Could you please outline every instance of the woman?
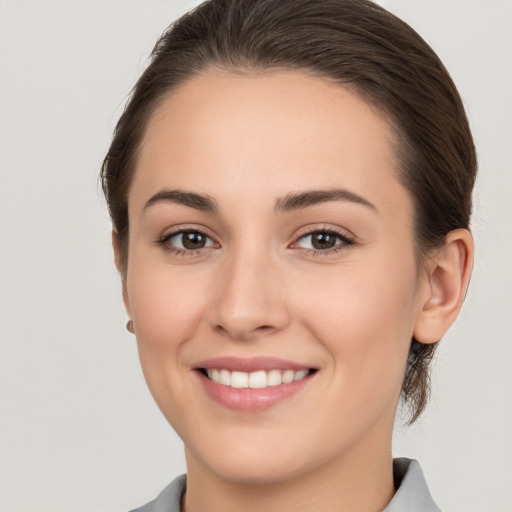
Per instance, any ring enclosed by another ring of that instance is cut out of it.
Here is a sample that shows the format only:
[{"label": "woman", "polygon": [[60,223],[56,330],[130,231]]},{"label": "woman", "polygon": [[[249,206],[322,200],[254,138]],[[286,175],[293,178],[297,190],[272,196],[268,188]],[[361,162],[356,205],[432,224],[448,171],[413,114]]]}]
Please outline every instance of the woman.
[{"label": "woman", "polygon": [[477,158],[460,97],[438,57],[410,27],[371,2],[358,0],[210,0],[179,20],[163,35],[120,120],[101,173],[113,224],[113,244],[131,331],[136,335],[144,375],[158,406],[185,443],[187,475],[176,480],[141,511],[262,510],[437,510],[416,461],[391,459],[391,432],[400,395],[415,421],[427,404],[429,364],[437,344],[459,314],[471,272],[473,245],[468,229]]}]

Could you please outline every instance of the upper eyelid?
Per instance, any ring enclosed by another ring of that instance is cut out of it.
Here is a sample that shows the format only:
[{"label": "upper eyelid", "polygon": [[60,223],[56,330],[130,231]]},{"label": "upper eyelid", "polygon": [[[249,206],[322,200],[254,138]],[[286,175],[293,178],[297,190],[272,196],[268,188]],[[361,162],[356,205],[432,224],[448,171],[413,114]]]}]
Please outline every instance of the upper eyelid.
[{"label": "upper eyelid", "polygon": [[211,234],[209,229],[203,226],[191,225],[184,225],[184,226],[169,228],[168,230],[164,230],[162,234],[158,239],[166,239],[171,238],[182,233],[193,232],[197,232],[202,234],[214,240],[215,240],[215,236]]},{"label": "upper eyelid", "polygon": [[326,225],[315,227],[308,227],[304,228],[304,231],[300,230],[294,237],[294,242],[304,237],[320,232],[325,232],[334,234],[346,239],[355,240],[356,236],[348,230],[343,228]]}]

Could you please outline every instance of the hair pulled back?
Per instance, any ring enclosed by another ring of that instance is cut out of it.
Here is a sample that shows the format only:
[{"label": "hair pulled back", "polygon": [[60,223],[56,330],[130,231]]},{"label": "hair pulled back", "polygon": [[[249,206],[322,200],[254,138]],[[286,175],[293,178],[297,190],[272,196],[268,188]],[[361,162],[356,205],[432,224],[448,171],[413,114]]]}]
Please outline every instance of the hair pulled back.
[{"label": "hair pulled back", "polygon": [[[149,65],[137,82],[115,130],[112,142],[102,166],[101,179],[125,268],[128,263],[128,240],[129,224],[127,199],[144,133],[150,117],[168,93],[183,83],[213,67],[220,67],[236,72],[285,69],[301,70],[339,84],[358,94],[385,114],[394,128],[400,165],[398,176],[413,198],[415,215],[414,222],[418,263],[431,250],[442,246],[448,233],[456,228],[468,228],[471,211],[471,195],[476,173],[476,154],[469,126],[461,99],[448,73],[435,53],[411,27],[379,6],[367,0],[208,0],[173,23],[163,34],[154,48]],[[411,410],[410,423],[417,419],[426,406],[429,394],[429,367],[437,344],[422,344],[413,338],[401,397]]]}]

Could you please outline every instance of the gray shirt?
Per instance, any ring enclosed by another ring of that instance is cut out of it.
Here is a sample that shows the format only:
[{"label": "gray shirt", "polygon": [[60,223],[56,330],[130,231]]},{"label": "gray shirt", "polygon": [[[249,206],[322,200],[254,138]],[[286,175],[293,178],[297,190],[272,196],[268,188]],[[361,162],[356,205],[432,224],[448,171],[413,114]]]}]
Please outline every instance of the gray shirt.
[{"label": "gray shirt", "polygon": [[[423,473],[419,464],[415,459],[399,458],[394,460],[393,467],[396,492],[393,498],[383,512],[441,512],[435,503],[428,489]],[[144,506],[131,512],[180,512],[182,499],[186,489],[186,475],[181,475],[168,485],[157,498]]]}]

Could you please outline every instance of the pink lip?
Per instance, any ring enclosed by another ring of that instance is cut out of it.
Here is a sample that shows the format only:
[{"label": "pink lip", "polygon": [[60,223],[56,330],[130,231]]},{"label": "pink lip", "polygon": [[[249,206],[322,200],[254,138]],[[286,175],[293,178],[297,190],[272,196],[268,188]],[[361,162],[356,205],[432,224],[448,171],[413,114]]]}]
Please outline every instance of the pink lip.
[{"label": "pink lip", "polygon": [[276,369],[284,371],[289,370],[297,371],[310,369],[312,367],[290,361],[273,357],[260,356],[252,358],[241,358],[230,356],[211,358],[197,363],[196,367],[208,369],[212,368],[221,369],[225,369],[231,371],[240,371],[248,373],[261,370],[269,370]]},{"label": "pink lip", "polygon": [[[262,388],[235,388],[219,384],[211,380],[201,371],[195,371],[202,386],[208,396],[224,407],[238,412],[258,412],[266,410],[290,398],[304,388],[314,379],[316,372],[307,375],[304,379],[284,384]],[[269,357],[259,357],[248,359],[243,359],[232,357],[220,357],[206,360],[198,363],[197,369],[211,368],[224,369],[231,371],[242,371],[248,373],[261,370],[269,370],[273,369],[298,371],[311,368],[304,365],[281,359]]]}]

